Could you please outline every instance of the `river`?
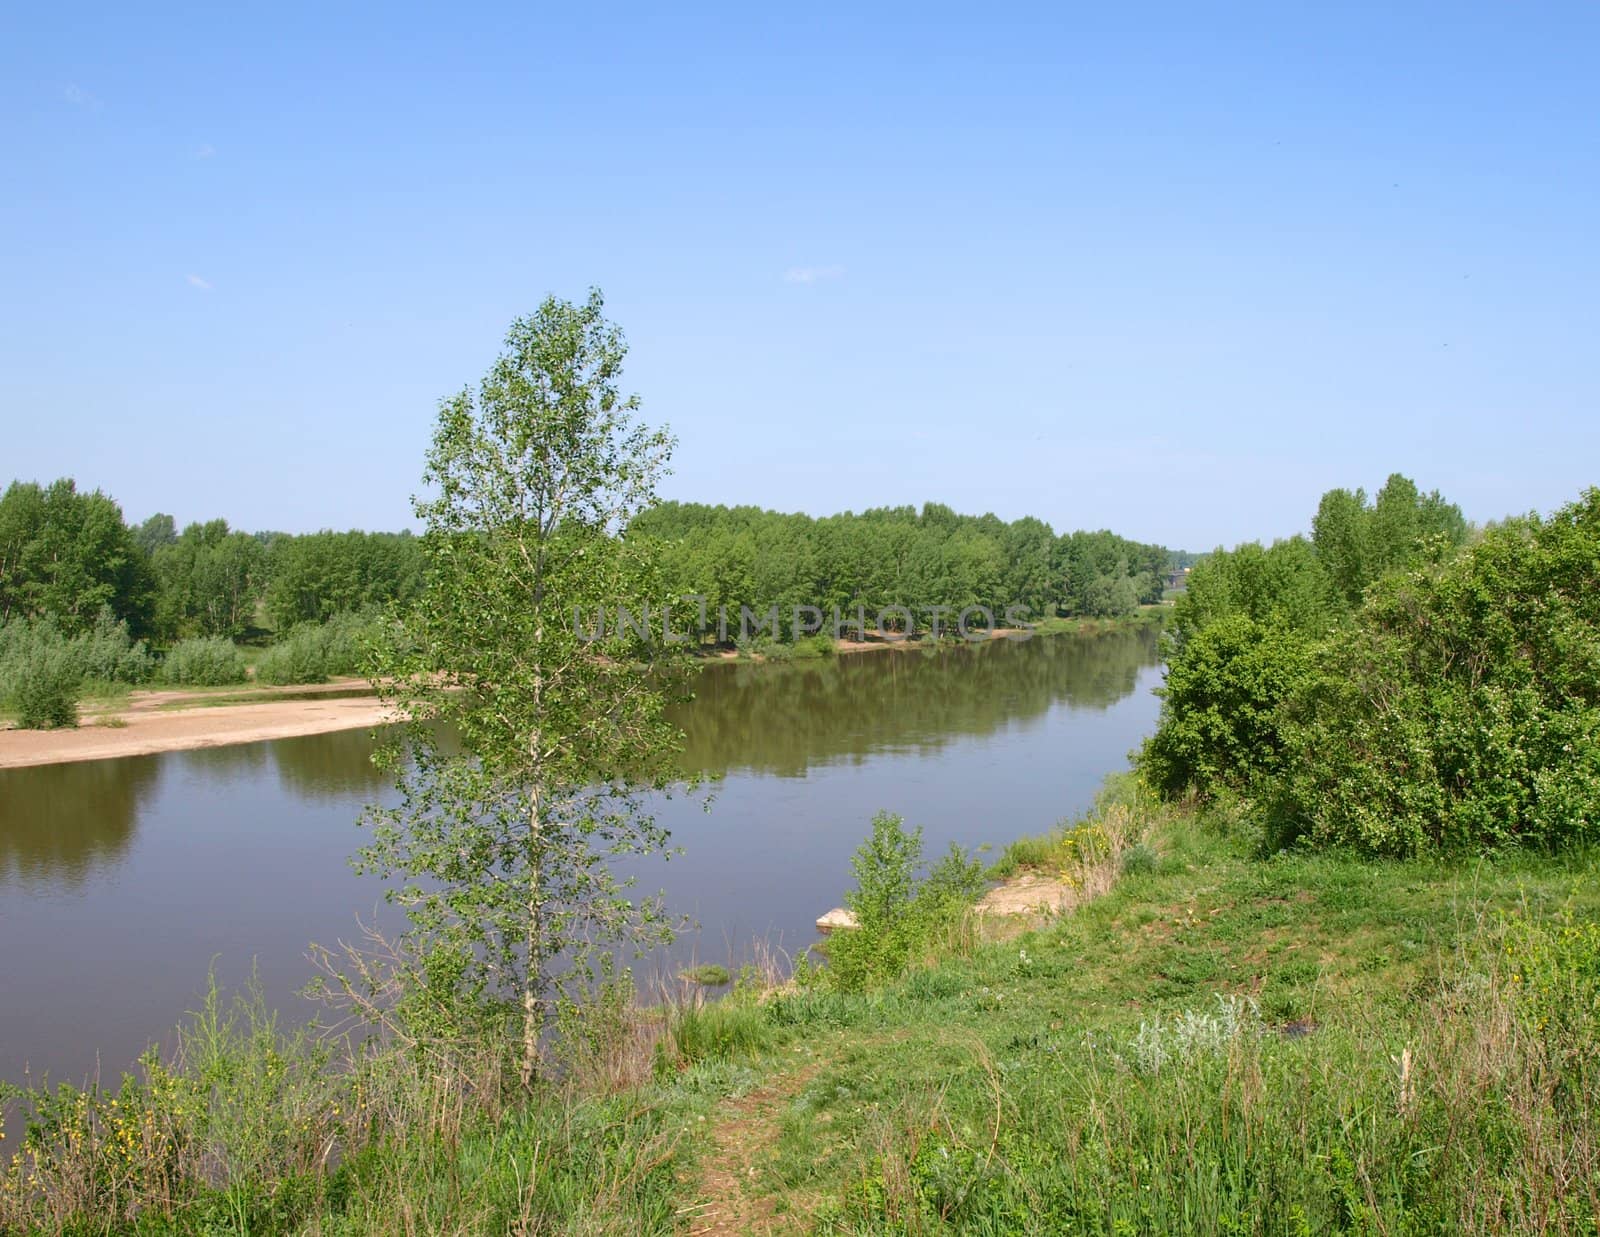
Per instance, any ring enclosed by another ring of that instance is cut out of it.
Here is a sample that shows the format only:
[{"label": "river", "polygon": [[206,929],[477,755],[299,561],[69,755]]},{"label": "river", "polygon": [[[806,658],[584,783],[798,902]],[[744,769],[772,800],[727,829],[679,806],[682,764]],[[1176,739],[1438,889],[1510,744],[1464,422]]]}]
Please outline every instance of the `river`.
[{"label": "river", "polygon": [[[723,775],[710,812],[685,799],[666,802],[659,815],[685,854],[642,867],[641,887],[665,890],[669,907],[699,923],[676,947],[677,958],[737,964],[758,935],[793,953],[815,939],[814,918],[839,902],[849,882],[849,859],[876,810],[891,809],[924,828],[927,853],[1006,842],[1087,808],[1098,785],[1155,725],[1159,671],[1155,633],[1147,629],[1049,637],[927,652],[879,652],[789,664],[712,663],[699,673],[695,699],[679,712],[690,767]],[[239,984],[254,969],[268,1000],[292,1018],[310,1011],[296,992],[312,975],[305,947],[356,937],[359,918],[381,917],[382,885],[349,869],[348,857],[363,839],[355,823],[364,803],[387,798],[388,786],[369,761],[373,739],[361,730],[228,747],[0,772],[0,1078],[114,1079],[198,1001],[210,967],[225,986]]]}]

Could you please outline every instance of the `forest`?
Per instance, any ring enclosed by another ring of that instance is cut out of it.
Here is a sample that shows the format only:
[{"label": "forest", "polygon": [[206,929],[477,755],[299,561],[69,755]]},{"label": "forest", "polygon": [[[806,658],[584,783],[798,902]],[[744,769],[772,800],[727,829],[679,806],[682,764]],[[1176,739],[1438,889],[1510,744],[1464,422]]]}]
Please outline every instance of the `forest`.
[{"label": "forest", "polygon": [[[47,485],[16,480],[0,497],[0,705],[26,724],[70,724],[76,698],[95,689],[154,681],[193,686],[314,682],[361,669],[364,640],[383,612],[405,610],[424,586],[421,541],[409,532],[245,532],[219,518],[179,528],[167,513],[130,525],[115,499],[64,478]],[[819,518],[756,509],[666,502],[641,513],[626,535],[649,542],[670,593],[706,597],[708,607],[779,606],[783,641],[791,641],[794,606],[876,611],[886,606],[1026,606],[1031,617],[1124,615],[1160,599],[1167,572],[1189,557],[1103,531],[1057,534],[1041,520],[960,515],[942,504],[874,509]]]}]

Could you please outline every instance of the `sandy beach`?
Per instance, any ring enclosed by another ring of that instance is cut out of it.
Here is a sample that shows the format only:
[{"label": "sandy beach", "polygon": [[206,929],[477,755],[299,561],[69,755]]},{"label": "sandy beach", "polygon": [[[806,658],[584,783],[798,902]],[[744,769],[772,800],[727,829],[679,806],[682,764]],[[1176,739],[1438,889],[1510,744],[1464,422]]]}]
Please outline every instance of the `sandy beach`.
[{"label": "sandy beach", "polygon": [[266,691],[259,702],[206,705],[204,696],[182,692],[135,692],[126,705],[98,714],[87,712],[76,729],[0,731],[0,769],[47,764],[95,760],[254,742],[373,726],[388,720],[388,710],[375,696],[335,696],[351,690],[351,681],[325,685],[319,698],[314,689],[294,688],[295,699],[273,699]]}]

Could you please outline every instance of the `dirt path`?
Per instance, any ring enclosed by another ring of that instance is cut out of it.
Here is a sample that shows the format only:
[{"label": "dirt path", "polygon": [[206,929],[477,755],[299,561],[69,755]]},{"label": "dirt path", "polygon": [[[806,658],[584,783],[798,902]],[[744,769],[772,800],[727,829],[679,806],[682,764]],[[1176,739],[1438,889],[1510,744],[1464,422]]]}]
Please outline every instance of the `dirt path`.
[{"label": "dirt path", "polygon": [[781,1130],[782,1110],[821,1067],[814,1061],[803,1068],[780,1076],[769,1084],[723,1104],[710,1133],[712,1148],[701,1167],[700,1184],[701,1201],[686,1210],[688,1232],[696,1237],[725,1237],[750,1234],[766,1235],[798,1231],[804,1227],[801,1216],[775,1214],[775,1198],[758,1192],[761,1158],[775,1145]]},{"label": "dirt path", "polygon": [[0,769],[37,765],[95,760],[246,743],[374,726],[389,720],[387,709],[375,697],[325,698],[341,688],[330,683],[319,698],[169,709],[174,693],[149,693],[166,699],[155,702],[133,699],[113,714],[122,724],[97,724],[92,714],[76,730],[0,730]]}]

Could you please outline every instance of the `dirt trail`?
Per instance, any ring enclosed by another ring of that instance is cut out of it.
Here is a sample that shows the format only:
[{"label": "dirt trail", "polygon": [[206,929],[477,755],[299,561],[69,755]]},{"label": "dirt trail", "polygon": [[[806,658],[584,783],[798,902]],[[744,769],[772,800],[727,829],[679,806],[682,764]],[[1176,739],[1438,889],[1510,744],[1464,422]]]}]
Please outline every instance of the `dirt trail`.
[{"label": "dirt trail", "polygon": [[760,1159],[775,1145],[781,1130],[782,1113],[787,1101],[797,1094],[820,1068],[820,1062],[812,1062],[800,1069],[783,1075],[764,1086],[723,1104],[710,1131],[712,1147],[700,1169],[700,1201],[685,1211],[689,1233],[699,1237],[727,1237],[750,1234],[766,1235],[800,1231],[805,1227],[801,1216],[775,1214],[775,1198],[757,1193]]}]

